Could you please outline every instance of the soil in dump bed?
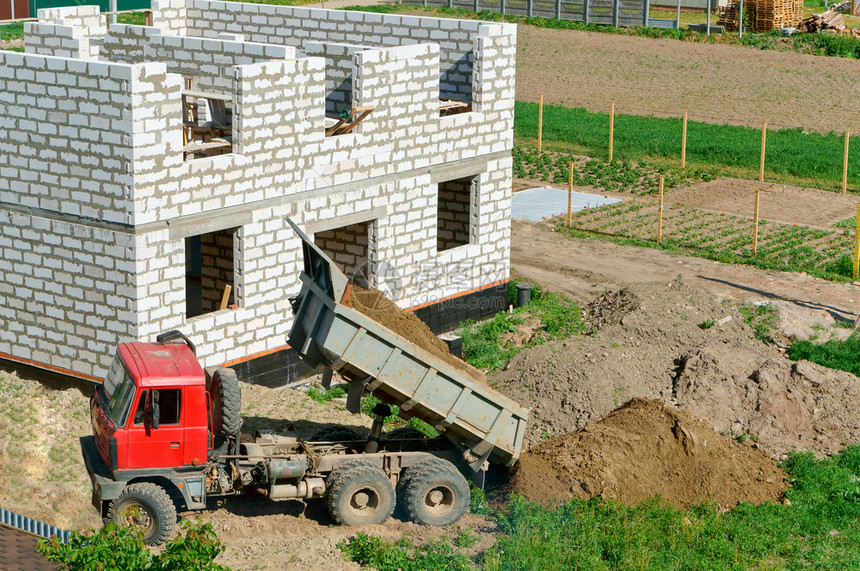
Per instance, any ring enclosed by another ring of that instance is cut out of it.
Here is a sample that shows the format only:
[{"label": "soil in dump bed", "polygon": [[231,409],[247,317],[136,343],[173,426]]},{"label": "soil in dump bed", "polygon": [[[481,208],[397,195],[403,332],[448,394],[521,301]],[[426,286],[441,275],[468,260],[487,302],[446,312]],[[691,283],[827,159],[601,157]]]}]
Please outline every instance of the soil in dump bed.
[{"label": "soil in dump bed", "polygon": [[364,289],[352,283],[352,307],[361,313],[392,331],[414,343],[447,363],[469,375],[472,379],[482,383],[486,382],[485,376],[478,370],[461,360],[450,354],[447,344],[432,333],[428,326],[412,313],[400,308],[386,297],[381,291],[374,289]]},{"label": "soil in dump bed", "polygon": [[688,507],[711,497],[723,508],[730,508],[741,502],[756,504],[780,501],[787,486],[783,470],[764,453],[721,435],[699,420],[660,400],[633,399],[600,421],[586,426],[575,432],[550,439],[522,455],[511,481],[511,490],[539,503],[552,505],[574,498],[587,499],[596,495],[612,499],[632,507],[657,494],[675,507]]}]

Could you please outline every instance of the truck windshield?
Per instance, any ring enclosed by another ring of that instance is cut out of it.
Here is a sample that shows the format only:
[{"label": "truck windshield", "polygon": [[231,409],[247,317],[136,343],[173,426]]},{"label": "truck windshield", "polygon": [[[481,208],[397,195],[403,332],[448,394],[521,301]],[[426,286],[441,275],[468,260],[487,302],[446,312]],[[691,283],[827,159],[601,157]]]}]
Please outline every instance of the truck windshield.
[{"label": "truck windshield", "polygon": [[124,367],[121,360],[117,354],[112,364],[101,388],[101,403],[109,419],[118,427],[124,427],[135,392],[135,387]]}]

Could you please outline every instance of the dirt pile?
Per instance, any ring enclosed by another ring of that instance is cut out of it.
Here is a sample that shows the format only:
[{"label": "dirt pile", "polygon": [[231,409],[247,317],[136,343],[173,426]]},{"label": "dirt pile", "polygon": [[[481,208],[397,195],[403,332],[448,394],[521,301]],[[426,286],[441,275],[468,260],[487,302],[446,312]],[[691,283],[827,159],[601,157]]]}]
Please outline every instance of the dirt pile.
[{"label": "dirt pile", "polygon": [[715,339],[682,355],[675,387],[676,401],[683,409],[700,418],[719,431],[750,439],[755,445],[773,456],[781,457],[793,450],[811,450],[819,454],[831,454],[860,441],[860,419],[857,412],[857,404],[860,400],[860,379],[849,373],[829,369],[806,361],[792,362],[777,353],[767,353],[763,345],[758,347],[734,340]]},{"label": "dirt pile", "polygon": [[573,433],[550,439],[523,455],[512,478],[511,490],[535,501],[549,505],[575,498],[587,499],[594,496],[609,497],[632,507],[657,494],[675,507],[689,507],[712,497],[722,508],[730,508],[743,501],[755,504],[780,501],[786,488],[785,473],[767,455],[716,433],[707,425],[673,406],[657,400],[633,399],[597,423],[590,424]]},{"label": "dirt pile", "polygon": [[587,305],[583,313],[587,324],[587,333],[592,334],[605,327],[620,322],[624,315],[639,308],[640,300],[634,291],[630,287],[614,290],[610,290],[603,293]]},{"label": "dirt pile", "polygon": [[543,344],[515,356],[505,368],[490,375],[490,384],[532,411],[526,437],[529,446],[540,444],[542,436],[566,434],[603,417],[627,400],[637,397],[672,400],[675,371],[680,356],[710,339],[737,339],[764,347],[753,335],[736,308],[677,280],[666,283],[632,284],[603,294],[585,307],[585,315],[593,334]]},{"label": "dirt pile", "polygon": [[400,308],[385,296],[381,291],[374,289],[367,289],[351,284],[351,299],[353,308],[401,336],[411,341],[440,359],[460,370],[464,371],[474,379],[480,382],[486,382],[483,373],[450,354],[447,344],[432,333],[428,326],[412,313]]}]

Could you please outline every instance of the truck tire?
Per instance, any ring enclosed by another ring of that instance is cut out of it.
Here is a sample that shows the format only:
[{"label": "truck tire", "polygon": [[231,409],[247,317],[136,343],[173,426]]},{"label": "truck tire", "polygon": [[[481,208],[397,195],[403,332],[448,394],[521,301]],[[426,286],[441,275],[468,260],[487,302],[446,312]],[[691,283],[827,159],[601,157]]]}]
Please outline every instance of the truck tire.
[{"label": "truck tire", "polygon": [[427,439],[428,437],[418,429],[409,426],[405,427],[400,427],[389,431],[386,435],[386,439],[393,440],[420,439]]},{"label": "truck tire", "polygon": [[108,513],[108,519],[119,526],[126,525],[136,526],[143,530],[143,541],[148,545],[153,546],[160,545],[168,538],[176,522],[176,513],[174,504],[164,489],[154,483],[136,483],[126,486],[118,498],[110,502]]},{"label": "truck tire", "polygon": [[208,389],[210,395],[213,414],[213,432],[216,437],[227,437],[234,436],[239,430],[241,426],[241,395],[237,376],[232,369],[224,368],[219,368],[212,374]]},{"label": "truck tire", "polygon": [[470,490],[466,480],[453,464],[441,458],[431,458],[421,461],[407,469],[399,487],[401,506],[411,521],[424,525],[444,526],[455,522],[467,511],[470,500]]},{"label": "truck tire", "polygon": [[350,428],[342,426],[330,426],[319,429],[315,432],[309,441],[333,442],[338,441],[361,441],[366,440],[354,430]]},{"label": "truck tire", "polygon": [[392,515],[396,504],[396,494],[391,482],[382,470],[374,466],[359,464],[338,472],[329,486],[327,497],[329,512],[338,524],[352,526],[382,524]]}]

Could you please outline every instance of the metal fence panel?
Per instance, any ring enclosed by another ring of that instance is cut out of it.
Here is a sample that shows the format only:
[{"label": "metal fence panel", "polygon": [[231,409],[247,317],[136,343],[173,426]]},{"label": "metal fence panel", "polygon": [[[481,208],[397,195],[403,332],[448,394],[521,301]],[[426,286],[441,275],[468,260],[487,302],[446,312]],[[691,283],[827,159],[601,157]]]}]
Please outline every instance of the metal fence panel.
[{"label": "metal fence panel", "polygon": [[53,536],[59,536],[60,540],[65,543],[69,541],[70,531],[60,529],[40,521],[34,520],[22,515],[0,508],[0,525],[3,525],[21,530],[28,533],[42,537],[49,538]]},{"label": "metal fence panel", "polygon": [[529,16],[528,10],[529,6],[529,0],[505,0],[505,14],[508,14],[526,17]]},{"label": "metal fence panel", "polygon": [[663,28],[676,28],[676,20],[649,19],[648,0],[398,0],[402,3],[411,5],[446,6],[473,11],[488,10],[505,14],[527,17],[538,17],[619,26],[647,26]]}]

